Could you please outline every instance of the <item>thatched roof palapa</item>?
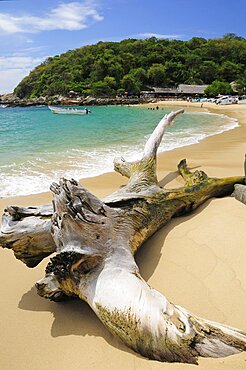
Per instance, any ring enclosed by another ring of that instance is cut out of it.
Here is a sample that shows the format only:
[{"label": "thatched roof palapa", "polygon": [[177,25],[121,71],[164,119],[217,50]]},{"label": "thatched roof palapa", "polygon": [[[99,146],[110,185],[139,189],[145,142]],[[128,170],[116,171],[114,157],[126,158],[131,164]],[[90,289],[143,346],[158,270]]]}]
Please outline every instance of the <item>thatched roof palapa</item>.
[{"label": "thatched roof palapa", "polygon": [[163,96],[174,95],[178,96],[183,95],[204,95],[204,92],[208,85],[196,85],[180,84],[177,88],[175,87],[150,87],[150,91],[142,91],[141,94],[146,95],[153,95],[156,97],[163,95]]},{"label": "thatched roof palapa", "polygon": [[178,89],[175,87],[165,87],[163,88],[153,87],[154,93],[157,94],[176,94],[178,93]]},{"label": "thatched roof palapa", "polygon": [[204,95],[204,92],[208,85],[196,85],[180,84],[178,87],[178,93],[183,94],[189,94],[193,95],[195,94],[200,95]]}]

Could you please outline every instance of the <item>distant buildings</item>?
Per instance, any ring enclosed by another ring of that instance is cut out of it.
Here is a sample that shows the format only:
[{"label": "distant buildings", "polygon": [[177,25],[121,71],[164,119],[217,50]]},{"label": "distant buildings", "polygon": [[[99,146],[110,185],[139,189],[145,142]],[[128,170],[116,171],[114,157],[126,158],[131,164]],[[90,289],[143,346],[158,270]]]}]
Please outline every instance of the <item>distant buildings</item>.
[{"label": "distant buildings", "polygon": [[194,85],[180,84],[178,87],[178,93],[184,96],[198,96],[200,97],[204,95],[204,92],[208,85]]},{"label": "distant buildings", "polygon": [[166,87],[162,88],[152,87],[147,91],[141,91],[141,97],[146,98],[178,98],[197,97],[201,97],[205,95],[204,92],[208,85],[195,85],[181,84],[177,86],[179,87]]}]

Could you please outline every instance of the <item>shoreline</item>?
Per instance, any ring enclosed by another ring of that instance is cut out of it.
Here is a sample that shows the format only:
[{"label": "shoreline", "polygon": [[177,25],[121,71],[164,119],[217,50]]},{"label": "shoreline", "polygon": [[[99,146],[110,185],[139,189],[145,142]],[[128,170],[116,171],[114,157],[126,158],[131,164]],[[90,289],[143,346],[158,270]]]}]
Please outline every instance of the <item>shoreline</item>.
[{"label": "shoreline", "polygon": [[240,125],[231,130],[225,131],[219,134],[213,135],[205,138],[198,143],[193,145],[175,149],[174,151],[170,152],[161,153],[160,156],[164,161],[164,156],[174,165],[174,158],[180,156],[180,160],[183,153],[185,153],[189,166],[201,166],[204,171],[208,173],[208,175],[217,177],[232,176],[239,174],[243,174],[244,160],[246,149],[244,138],[246,130],[246,106],[239,105],[217,106],[212,103],[206,103],[206,101],[200,109],[200,103],[195,103],[179,104],[181,106],[197,110],[226,115],[238,121]]},{"label": "shoreline", "polygon": [[[217,107],[211,103],[209,109],[205,108],[200,108],[200,103],[189,103],[182,101],[175,101],[160,101],[153,103],[149,103],[136,105],[132,105],[129,107],[135,107],[146,108],[159,106],[161,108],[169,108],[173,106],[173,109],[178,109],[179,106],[186,109],[186,112],[206,113],[215,114],[219,116],[226,116],[228,120],[229,117],[223,110],[219,109],[212,109]],[[225,131],[220,131],[211,133],[207,132],[205,138],[195,137],[193,138],[194,142],[184,143],[179,144],[179,137],[176,145],[180,145],[175,148],[171,148],[167,147],[166,151],[162,149],[165,148],[165,137],[158,153],[158,156],[161,158],[168,153],[174,153],[174,151],[192,146],[197,145],[208,139],[209,137],[213,137],[235,129],[235,125],[239,122],[237,118],[235,118],[233,113],[231,116],[231,120],[226,123],[227,128],[224,128]],[[49,191],[46,185],[45,191],[40,191],[41,189],[37,191],[33,189],[36,192],[30,192],[33,190],[29,189],[30,193],[29,194],[3,195],[0,196],[0,200],[8,199],[11,202],[21,198],[28,199],[28,197],[38,197],[43,198],[48,197]],[[105,175],[106,176],[114,174],[113,169],[105,168],[105,172],[102,173],[98,167],[98,174],[94,173],[88,177],[81,177],[78,181],[86,186],[87,182],[89,184],[94,183],[94,179],[103,180]],[[58,177],[56,180],[50,180],[50,184],[53,181],[58,181]],[[114,159],[112,155],[112,164]],[[118,153],[119,156],[124,154]],[[196,119],[199,120],[199,115]]]},{"label": "shoreline", "polygon": [[[246,218],[245,205],[230,197],[210,200],[191,214],[174,219],[145,243],[136,257],[142,277],[152,286],[168,297],[170,301],[182,306],[199,316],[203,317],[245,330],[246,284],[245,262],[246,258],[245,243],[245,224]],[[43,277],[45,267],[48,262],[47,258],[34,269],[28,269],[20,262],[15,259],[12,252],[4,249],[0,251],[0,275],[3,283],[1,287],[1,328],[3,340],[0,352],[0,366],[2,370],[26,369],[45,370],[54,369],[93,370],[108,370],[112,369],[127,370],[190,370],[195,369],[194,365],[151,361],[134,353],[108,332],[85,303],[77,301],[54,303],[37,296],[34,286],[35,282]],[[246,150],[246,105],[217,106],[205,102],[202,109],[199,103],[161,101],[147,106],[181,106],[195,110],[223,114],[238,119],[240,126],[232,130],[205,138],[201,142],[159,154],[157,170],[160,184],[168,188],[181,186],[182,182],[176,171],[177,165],[181,159],[186,158],[189,167],[193,170],[197,168],[204,170],[211,177],[233,176],[243,174],[244,157]],[[108,173],[95,177],[80,180],[87,189],[99,197],[104,197],[126,183],[127,179],[116,173]],[[198,370],[243,370],[245,366],[246,352],[225,358],[213,359],[199,358]],[[0,212],[7,205],[35,205],[48,203],[52,200],[50,192],[30,195],[0,199]]]}]

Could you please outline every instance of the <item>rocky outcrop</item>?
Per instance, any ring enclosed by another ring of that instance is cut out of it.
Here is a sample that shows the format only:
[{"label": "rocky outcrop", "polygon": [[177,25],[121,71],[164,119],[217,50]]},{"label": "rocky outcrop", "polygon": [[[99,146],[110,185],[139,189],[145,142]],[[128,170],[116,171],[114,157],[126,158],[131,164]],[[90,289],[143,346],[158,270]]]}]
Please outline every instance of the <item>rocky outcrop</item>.
[{"label": "rocky outcrop", "polygon": [[236,199],[240,201],[246,205],[246,185],[238,184],[236,186],[235,184],[235,189],[233,193],[232,192],[232,196]]},{"label": "rocky outcrop", "polygon": [[5,94],[0,96],[0,102],[1,104],[5,104],[10,107],[23,106],[29,106],[42,105],[46,105],[47,103],[47,97],[29,98],[31,99],[24,98],[22,99],[13,94]]},{"label": "rocky outcrop", "polygon": [[136,97],[132,98],[120,97],[114,98],[108,97],[104,98],[88,96],[86,97],[79,97],[75,99],[72,99],[68,97],[60,95],[49,97],[47,96],[35,98],[28,98],[30,99],[25,98],[21,99],[13,94],[6,94],[0,96],[0,104],[5,104],[10,107],[17,107],[15,106],[23,107],[45,105],[79,105],[77,106],[86,105],[94,106],[113,105],[131,105],[148,102],[148,99],[138,98]]}]

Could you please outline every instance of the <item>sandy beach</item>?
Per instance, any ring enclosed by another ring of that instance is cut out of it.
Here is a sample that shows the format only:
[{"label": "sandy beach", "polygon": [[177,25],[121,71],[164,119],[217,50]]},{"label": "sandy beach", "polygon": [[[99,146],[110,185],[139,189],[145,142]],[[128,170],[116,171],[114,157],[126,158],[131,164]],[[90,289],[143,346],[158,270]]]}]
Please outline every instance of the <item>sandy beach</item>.
[{"label": "sandy beach", "polygon": [[[245,246],[246,234],[246,207],[232,197],[209,201],[192,214],[172,220],[166,227],[155,234],[142,248],[137,254],[136,259],[143,277],[152,286],[168,297],[170,301],[184,307],[198,316],[239,328],[246,331],[245,309],[246,305],[246,250]],[[195,365],[161,363],[144,358],[130,350],[108,332],[90,309],[84,302],[76,301],[61,303],[50,302],[38,296],[34,286],[35,282],[43,277],[48,258],[34,269],[29,269],[23,264],[15,259],[11,251],[0,249],[1,299],[1,314],[0,329],[1,335],[0,370],[66,370],[90,369],[97,370],[141,370],[181,370],[196,369]],[[184,106],[188,110],[207,111],[226,115],[238,119],[240,127],[208,138],[199,143],[160,154],[158,158],[158,177],[163,187],[178,187],[183,184],[175,169],[181,159],[186,158],[190,169],[202,169],[211,177],[243,175],[244,156],[246,152],[246,105],[217,106],[211,103],[204,103],[202,109],[200,103],[172,102],[153,103],[160,107],[174,105]],[[111,173],[94,178],[82,180],[82,184],[97,196],[103,197],[127,182],[117,173]],[[226,358],[214,359],[199,358],[198,370],[242,370],[246,368],[246,352]],[[51,195],[47,193],[22,197],[0,199],[0,214],[6,205],[31,205],[46,204],[51,201]]]}]

